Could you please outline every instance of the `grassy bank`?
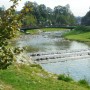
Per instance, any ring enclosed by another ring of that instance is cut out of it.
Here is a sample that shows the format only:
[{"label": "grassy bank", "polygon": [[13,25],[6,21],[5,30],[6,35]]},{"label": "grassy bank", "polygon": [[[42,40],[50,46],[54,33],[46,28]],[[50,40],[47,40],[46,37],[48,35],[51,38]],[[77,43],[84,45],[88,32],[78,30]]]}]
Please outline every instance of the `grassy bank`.
[{"label": "grassy bank", "polygon": [[39,29],[30,29],[32,30],[27,30],[26,33],[29,34],[34,35],[35,34],[39,34]]},{"label": "grassy bank", "polygon": [[72,34],[68,35],[66,35],[65,38],[67,39],[74,40],[81,41],[85,42],[83,41],[88,42],[90,42],[90,32],[85,32],[87,33],[75,34],[70,35]]},{"label": "grassy bank", "polygon": [[62,30],[66,30],[68,29],[60,28],[43,28],[39,29],[34,29],[28,30],[25,32],[32,35],[37,34],[39,34],[41,32],[45,32],[58,31]]},{"label": "grassy bank", "polygon": [[19,64],[19,65],[10,66],[7,70],[0,70],[0,90],[90,90],[90,88],[87,88],[89,87],[83,85],[83,86],[80,84],[73,81],[69,82],[66,82],[62,80],[58,80],[57,76],[46,72],[38,65],[30,65],[32,66],[23,65]]},{"label": "grassy bank", "polygon": [[90,27],[88,26],[79,26],[75,28],[75,30],[69,32],[64,35],[65,38],[70,40],[74,40],[86,42],[90,42]]},{"label": "grassy bank", "polygon": [[55,31],[67,30],[68,29],[60,28],[42,28],[41,30],[44,32]]}]

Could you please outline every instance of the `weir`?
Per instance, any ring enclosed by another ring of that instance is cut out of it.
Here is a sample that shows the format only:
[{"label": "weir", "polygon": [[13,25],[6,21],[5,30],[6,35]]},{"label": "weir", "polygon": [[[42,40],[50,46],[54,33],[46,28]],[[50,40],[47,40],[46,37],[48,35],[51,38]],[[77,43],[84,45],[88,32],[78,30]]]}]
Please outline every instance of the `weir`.
[{"label": "weir", "polygon": [[50,63],[55,62],[53,63],[57,62],[57,60],[54,59],[58,59],[58,62],[61,61],[61,62],[64,61],[76,59],[81,59],[90,58],[90,49],[81,49],[83,50],[79,49],[81,50],[61,50],[57,52],[43,52],[31,53],[29,54],[35,62],[40,62],[38,63],[45,61],[45,62],[49,62],[50,60]]}]

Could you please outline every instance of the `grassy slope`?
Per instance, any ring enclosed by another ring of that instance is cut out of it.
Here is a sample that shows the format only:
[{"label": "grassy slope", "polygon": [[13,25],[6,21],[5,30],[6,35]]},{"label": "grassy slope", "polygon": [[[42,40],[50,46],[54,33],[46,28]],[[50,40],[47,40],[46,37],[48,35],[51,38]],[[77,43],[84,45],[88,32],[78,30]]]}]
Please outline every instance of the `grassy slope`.
[{"label": "grassy slope", "polygon": [[12,86],[7,84],[6,84],[0,80],[0,90],[13,90]]},{"label": "grassy slope", "polygon": [[[0,89],[0,90],[90,90],[84,86],[84,87],[78,84],[79,83],[71,82],[66,82],[59,80],[57,80],[57,76],[46,72],[37,65],[37,66],[32,65],[34,66],[19,65],[13,65],[15,66],[11,66],[6,70],[0,70],[0,81],[1,81],[5,84],[0,83],[1,86],[1,84],[4,85],[4,89]],[[9,86],[9,89],[8,88]]]},{"label": "grassy slope", "polygon": [[80,41],[83,41],[90,42],[90,32],[87,32],[79,33],[75,31],[72,31],[68,33],[65,35],[66,40],[67,39]]},{"label": "grassy slope", "polygon": [[[72,31],[68,33],[65,35],[66,40],[67,39],[80,41],[90,41],[90,32],[84,32],[82,33],[74,31]],[[55,31],[66,30],[68,29],[56,28],[41,28],[43,29],[39,29],[27,30],[28,33],[33,35],[34,34],[38,34],[40,30],[41,31],[46,32],[51,31]]]}]

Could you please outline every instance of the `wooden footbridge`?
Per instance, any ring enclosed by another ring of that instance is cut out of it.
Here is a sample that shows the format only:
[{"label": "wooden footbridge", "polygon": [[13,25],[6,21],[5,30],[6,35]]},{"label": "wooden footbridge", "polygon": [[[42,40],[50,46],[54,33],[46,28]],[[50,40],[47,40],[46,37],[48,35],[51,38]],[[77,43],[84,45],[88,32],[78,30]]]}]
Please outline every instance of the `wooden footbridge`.
[{"label": "wooden footbridge", "polygon": [[49,63],[62,62],[69,60],[73,60],[82,59],[90,58],[90,49],[84,49],[82,50],[62,50],[55,52],[42,52],[32,53],[28,54],[31,56],[29,57],[33,57],[32,58],[35,62],[42,63]]}]

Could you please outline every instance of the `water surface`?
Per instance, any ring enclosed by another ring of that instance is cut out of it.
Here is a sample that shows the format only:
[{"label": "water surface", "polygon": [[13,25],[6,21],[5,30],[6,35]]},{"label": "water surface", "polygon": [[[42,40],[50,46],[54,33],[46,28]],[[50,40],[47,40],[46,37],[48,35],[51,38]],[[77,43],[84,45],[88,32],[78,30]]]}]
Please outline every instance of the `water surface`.
[{"label": "water surface", "polygon": [[[48,32],[42,33],[39,35],[23,35],[16,43],[16,45],[21,47],[25,46],[29,46],[33,47],[38,48],[38,51],[36,52],[56,52],[62,50],[78,50],[89,49],[90,47],[90,46],[84,43],[79,42],[75,41],[64,40],[66,39],[62,38],[62,35],[63,31],[57,32],[58,31],[54,32]],[[69,59],[63,62],[48,63],[46,64],[40,64],[45,70],[51,72],[51,73],[62,74],[68,74],[76,80],[84,79],[88,79],[86,80],[90,81],[90,58],[84,58],[80,59],[72,60],[70,59],[69,61]],[[58,59],[54,59],[55,61]],[[32,52],[27,52],[30,53]]]}]

